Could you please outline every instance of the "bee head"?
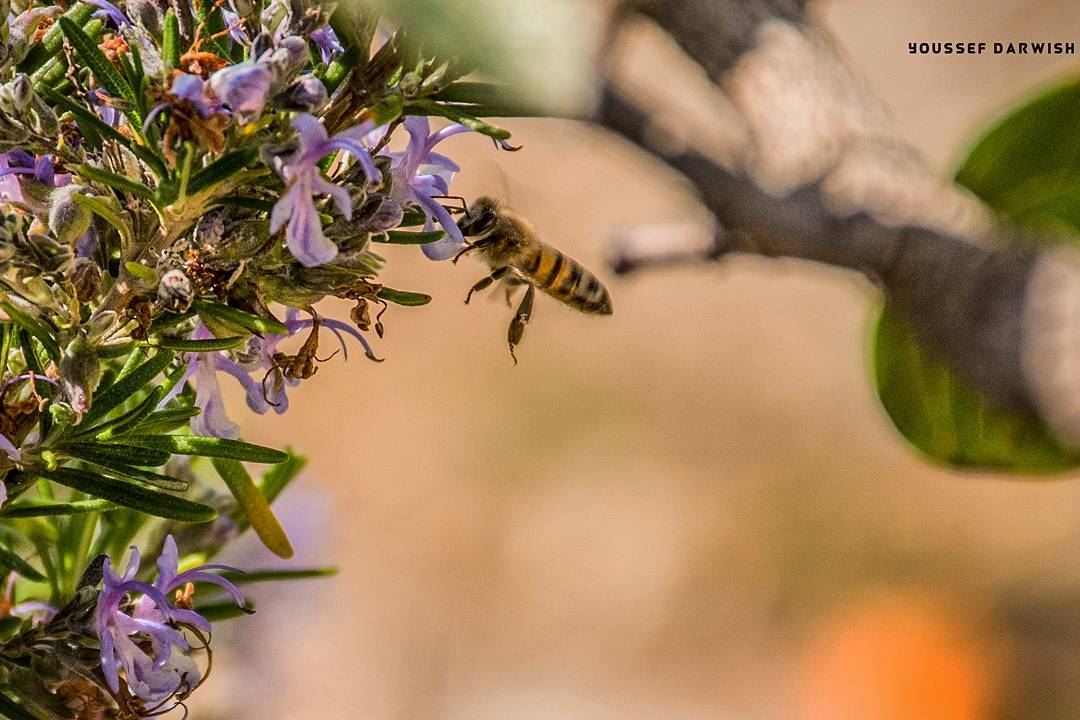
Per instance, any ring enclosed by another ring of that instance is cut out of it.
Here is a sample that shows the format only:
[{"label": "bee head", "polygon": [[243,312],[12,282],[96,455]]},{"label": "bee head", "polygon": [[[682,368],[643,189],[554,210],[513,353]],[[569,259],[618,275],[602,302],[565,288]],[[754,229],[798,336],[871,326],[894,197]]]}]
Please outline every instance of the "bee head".
[{"label": "bee head", "polygon": [[480,197],[469,207],[465,218],[457,223],[464,236],[478,240],[483,240],[493,232],[498,224],[500,205],[497,201],[489,197]]}]

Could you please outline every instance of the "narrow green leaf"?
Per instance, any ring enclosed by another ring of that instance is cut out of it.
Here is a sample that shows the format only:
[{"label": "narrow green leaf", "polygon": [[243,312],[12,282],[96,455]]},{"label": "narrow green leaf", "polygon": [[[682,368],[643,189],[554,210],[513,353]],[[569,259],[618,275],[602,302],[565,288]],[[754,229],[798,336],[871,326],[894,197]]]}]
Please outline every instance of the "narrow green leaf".
[{"label": "narrow green leaf", "polygon": [[39,476],[51,481],[79,491],[149,515],[186,522],[198,523],[212,521],[217,515],[217,511],[213,508],[136,484],[70,468],[59,468],[52,471],[39,471]]},{"label": "narrow green leaf", "polygon": [[44,575],[32,566],[5,543],[0,542],[0,565],[9,569],[14,570],[24,577],[36,582],[40,582],[46,579]]},{"label": "narrow green leaf", "polygon": [[489,124],[476,118],[459,109],[438,103],[431,100],[422,99],[412,101],[405,111],[407,115],[412,114],[419,115],[440,116],[462,124],[477,132],[498,140],[505,140],[511,138],[511,132]]},{"label": "narrow green leaf", "polygon": [[381,243],[405,245],[423,245],[442,240],[446,234],[442,231],[418,232],[390,231],[380,235],[371,235],[374,242]]},{"label": "narrow green leaf", "polygon": [[143,435],[131,435],[122,439],[125,445],[164,451],[175,454],[221,458],[265,464],[274,464],[288,461],[288,455],[282,451],[241,441],[222,438],[182,435],[149,436]]},{"label": "narrow green leaf", "polygon": [[151,414],[134,428],[133,431],[143,435],[166,434],[187,425],[191,418],[196,417],[200,412],[197,407],[159,410]]},{"label": "narrow green leaf", "polygon": [[4,507],[0,512],[0,517],[16,519],[20,518],[73,515],[97,512],[106,512],[117,509],[118,506],[106,500],[95,499],[81,501],[56,503],[50,502],[26,501]]},{"label": "narrow green leaf", "polygon": [[167,367],[174,357],[172,352],[161,348],[155,356],[124,376],[104,391],[99,393],[93,400],[90,410],[83,418],[83,423],[89,426],[131,398],[134,394],[152,381]]},{"label": "narrow green leaf", "polygon": [[124,263],[124,268],[129,274],[142,281],[154,285],[159,281],[159,277],[154,269],[135,261],[128,261]]},{"label": "narrow green leaf", "polygon": [[212,462],[219,475],[231,492],[251,527],[266,547],[277,556],[284,558],[291,558],[294,552],[287,535],[274,514],[269,503],[255,484],[245,468],[239,461],[215,457]]},{"label": "narrow green leaf", "polygon": [[135,408],[115,418],[107,420],[95,426],[82,430],[83,426],[79,426],[79,431],[73,434],[71,439],[75,441],[90,437],[96,437],[103,439],[116,434],[121,434],[141,421],[145,416],[154,411],[166,392],[163,386],[159,385],[153,388]]},{"label": "narrow green leaf", "polygon": [[181,46],[179,24],[176,12],[170,7],[166,12],[164,19],[164,29],[162,51],[162,58],[168,71],[179,67],[181,54]]},{"label": "narrow green leaf", "polygon": [[356,66],[361,56],[360,47],[349,44],[345,51],[332,60],[322,80],[329,95],[333,95],[334,91],[340,86],[342,82]]},{"label": "narrow green leaf", "polygon": [[250,615],[254,610],[254,604],[249,601],[247,608],[241,608],[231,601],[222,601],[202,604],[196,604],[195,609],[199,614],[207,620],[213,623],[231,619],[242,616]]},{"label": "narrow green leaf", "polygon": [[136,481],[166,491],[183,493],[190,489],[190,482],[152,471],[123,464],[111,463],[92,463],[90,469],[120,480]]},{"label": "narrow green leaf", "polygon": [[81,176],[92,181],[100,183],[110,188],[116,189],[133,194],[148,200],[154,199],[154,192],[144,184],[136,182],[126,177],[87,164],[83,164],[76,167],[76,172]]},{"label": "narrow green leaf", "polygon": [[288,334],[288,327],[276,320],[263,318],[223,304],[203,299],[196,299],[193,306],[198,313],[212,316],[226,323],[257,333],[280,334]]},{"label": "narrow green leaf", "polygon": [[179,326],[196,315],[195,310],[189,310],[183,313],[177,314],[168,313],[160,315],[154,319],[149,330],[149,334],[154,335],[160,334],[166,330]]},{"label": "narrow green leaf", "polygon": [[208,352],[228,350],[242,345],[248,338],[243,336],[233,336],[235,337],[213,338],[202,340],[194,340],[165,337],[159,337],[152,340],[150,344],[155,347],[184,352]]},{"label": "narrow green leaf", "polygon": [[401,223],[401,227],[413,227],[422,226],[427,222],[427,217],[423,210],[418,206],[414,204],[412,205],[407,205]]},{"label": "narrow green leaf", "polygon": [[[26,329],[19,329],[18,334],[18,341],[28,369],[36,375],[45,377],[43,363],[34,346],[33,338]],[[39,415],[40,429],[40,436],[48,438],[53,426],[51,413],[43,413]],[[44,388],[38,387],[39,381],[34,379],[35,387],[40,394]]]},{"label": "narrow green leaf", "polygon": [[266,582],[325,578],[334,576],[339,572],[337,567],[328,566],[312,568],[268,570],[241,572],[224,572],[221,576],[238,585],[252,584]]},{"label": "narrow green leaf", "polygon": [[94,41],[77,25],[67,18],[61,16],[59,23],[64,34],[81,58],[90,68],[98,82],[111,93],[128,101],[130,106],[125,113],[135,130],[140,132],[142,118],[139,110],[141,103],[133,88],[107,58]]},{"label": "narrow green leaf", "polygon": [[121,444],[98,442],[77,442],[63,445],[59,449],[74,459],[106,464],[114,463],[152,467],[159,467],[168,462],[170,455],[168,451],[151,448]]},{"label": "narrow green leaf", "polygon": [[371,106],[369,110],[376,125],[383,125],[388,124],[400,118],[405,110],[404,100],[398,95],[387,95]]},{"label": "narrow green leaf", "polygon": [[250,164],[259,155],[257,146],[252,145],[246,148],[227,154],[192,175],[188,184],[188,194],[196,194],[230,177]]},{"label": "narrow green leaf", "polygon": [[59,363],[61,356],[61,351],[54,337],[54,332],[42,321],[34,317],[27,312],[15,306],[12,302],[0,301],[0,309],[4,310],[13,321],[22,328],[32,337],[41,343],[47,354],[53,361]]},{"label": "narrow green leaf", "polygon": [[101,120],[97,115],[87,108],[75,102],[66,96],[48,87],[44,87],[39,90],[43,97],[76,117],[81,127],[85,126],[92,126],[102,137],[106,137],[129,150],[148,165],[159,179],[167,177],[168,173],[163,160],[147,147],[133,142],[114,128]]},{"label": "narrow green leaf", "polygon": [[426,294],[397,290],[390,288],[384,287],[378,291],[377,298],[400,305],[413,307],[426,305],[432,300],[431,296]]},{"label": "narrow green leaf", "polygon": [[119,342],[115,342],[97,347],[97,354],[100,359],[113,359],[126,356],[134,349],[137,344],[135,341],[123,341]]},{"label": "narrow green leaf", "polygon": [[[31,74],[40,68],[50,59],[59,53],[63,44],[63,33],[60,25],[53,25],[45,33],[40,42],[32,46],[24,59],[18,66],[18,70],[22,73]],[[82,2],[73,4],[63,15],[77,25],[82,26],[89,21],[96,8]]]}]

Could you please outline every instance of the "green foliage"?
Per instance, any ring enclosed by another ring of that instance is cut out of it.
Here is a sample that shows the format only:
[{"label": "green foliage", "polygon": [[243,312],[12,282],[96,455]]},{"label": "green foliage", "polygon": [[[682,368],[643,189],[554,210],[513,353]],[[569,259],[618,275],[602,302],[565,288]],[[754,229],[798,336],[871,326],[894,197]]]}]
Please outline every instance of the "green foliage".
[{"label": "green foliage", "polygon": [[[900,433],[930,460],[952,467],[1040,474],[1065,471],[1080,464],[1080,457],[1061,446],[1034,413],[1007,410],[977,391],[946,362],[918,343],[912,331],[886,307],[874,331],[874,374],[880,400]],[[999,213],[1005,221],[1032,228],[1056,231],[1075,243],[1080,235],[1080,175],[1075,171],[1080,152],[1080,82],[1070,81],[1012,110],[980,138],[958,170],[955,179]]]}]

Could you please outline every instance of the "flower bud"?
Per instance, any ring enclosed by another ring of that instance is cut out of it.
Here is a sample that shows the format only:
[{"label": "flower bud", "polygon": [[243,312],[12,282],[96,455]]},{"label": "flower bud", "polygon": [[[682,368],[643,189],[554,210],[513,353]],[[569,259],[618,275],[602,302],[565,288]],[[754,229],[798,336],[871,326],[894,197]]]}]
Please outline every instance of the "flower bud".
[{"label": "flower bud", "polygon": [[162,30],[162,16],[161,11],[155,3],[149,0],[126,0],[124,7],[130,17],[154,36],[158,36]]},{"label": "flower bud", "polygon": [[277,97],[277,102],[282,110],[295,110],[299,112],[315,112],[323,107],[327,101],[326,87],[321,80],[313,75],[301,75]]},{"label": "flower bud", "polygon": [[97,388],[101,375],[101,365],[94,346],[84,335],[80,334],[73,339],[65,349],[60,364],[60,378],[61,386],[73,410],[81,415],[89,410],[93,393]]},{"label": "flower bud", "polygon": [[48,225],[49,229],[60,243],[66,245],[72,245],[90,228],[93,213],[75,201],[75,197],[82,188],[76,185],[68,185],[57,189],[51,194],[51,205],[48,216]]},{"label": "flower bud", "polygon": [[403,75],[399,83],[399,88],[403,96],[407,98],[413,97],[419,89],[422,81],[420,75],[415,72],[408,72]]},{"label": "flower bud", "polygon": [[362,205],[358,214],[361,226],[365,231],[374,233],[385,232],[400,226],[404,216],[404,208],[400,203],[384,195],[375,194],[369,197],[366,202]]},{"label": "flower bud", "polygon": [[252,16],[255,10],[255,3],[250,0],[229,0],[229,4],[232,10],[241,18],[247,18]]},{"label": "flower bud", "polygon": [[263,64],[249,61],[221,69],[210,76],[209,83],[211,89],[221,102],[234,112],[244,116],[255,117],[261,112],[266,102],[272,80],[272,71]]},{"label": "flower bud", "polygon": [[183,313],[189,309],[193,300],[194,292],[190,279],[180,269],[172,269],[165,273],[160,280],[157,291],[157,297],[159,302],[165,309],[175,313]]},{"label": "flower bud", "polygon": [[295,36],[287,36],[280,41],[277,47],[270,56],[269,61],[273,74],[275,87],[283,87],[293,79],[307,64],[309,59],[307,42],[302,38]]},{"label": "flower bud", "polygon": [[217,246],[223,239],[225,232],[225,222],[223,213],[219,210],[212,210],[201,217],[197,224],[196,229],[195,240],[200,247],[210,247]]},{"label": "flower bud", "polygon": [[81,302],[87,302],[95,298],[101,286],[101,268],[89,258],[81,257],[76,259],[71,278],[75,290],[76,298]]},{"label": "flower bud", "polygon": [[262,57],[273,50],[273,39],[270,33],[263,31],[256,36],[253,41],[251,51],[251,58],[257,60],[262,59]]}]

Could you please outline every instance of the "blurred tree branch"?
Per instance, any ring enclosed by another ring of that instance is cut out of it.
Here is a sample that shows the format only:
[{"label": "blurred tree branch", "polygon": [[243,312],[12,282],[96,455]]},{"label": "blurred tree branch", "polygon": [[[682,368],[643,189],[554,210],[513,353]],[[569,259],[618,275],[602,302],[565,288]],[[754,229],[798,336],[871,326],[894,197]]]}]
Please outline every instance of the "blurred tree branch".
[{"label": "blurred tree branch", "polygon": [[[1049,252],[1000,222],[968,192],[935,176],[895,129],[890,118],[823,31],[813,24],[800,0],[640,0],[622,5],[602,56],[602,87],[595,121],[657,157],[691,181],[720,227],[717,240],[688,251],[685,240],[674,238],[671,248],[635,246],[616,255],[615,269],[625,270],[698,253],[702,260],[713,261],[732,251],[810,260],[861,272],[882,288],[889,306],[908,320],[922,342],[942,355],[989,396],[1011,408],[1036,411],[1065,441],[1080,442],[1080,388],[1055,384],[1063,368],[1076,367],[1079,349],[1062,323],[1080,319],[1071,289],[1080,286],[1080,267],[1073,253]],[[672,129],[665,99],[635,91],[620,75],[620,30],[643,17],[660,27],[703,72],[734,109],[739,130],[719,151],[698,147],[699,129]]]}]

